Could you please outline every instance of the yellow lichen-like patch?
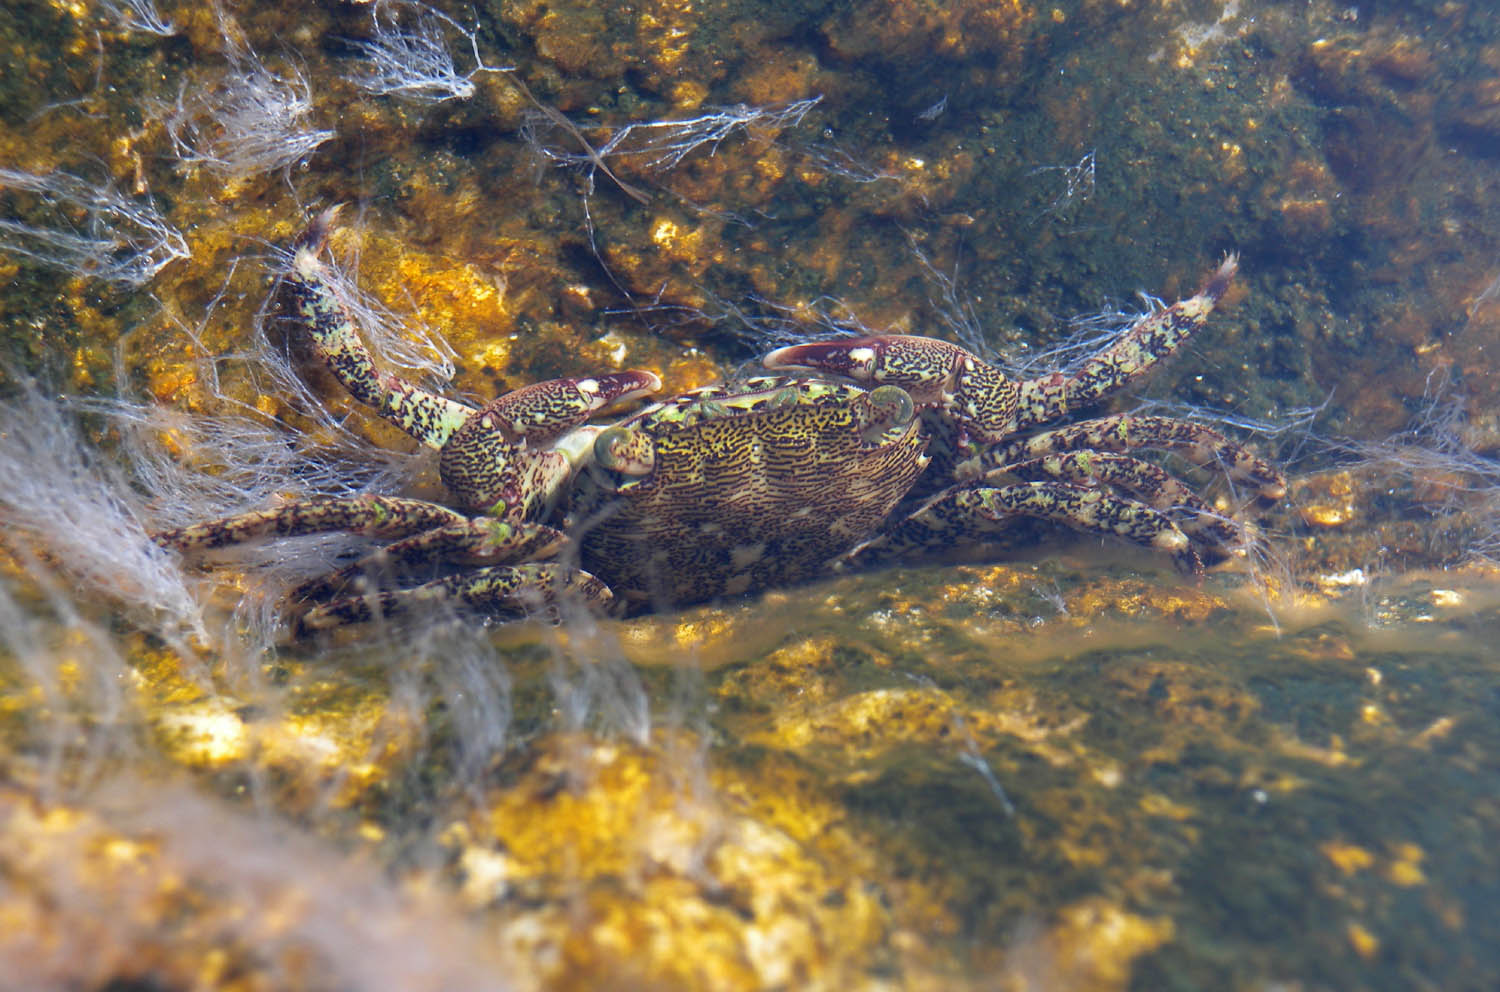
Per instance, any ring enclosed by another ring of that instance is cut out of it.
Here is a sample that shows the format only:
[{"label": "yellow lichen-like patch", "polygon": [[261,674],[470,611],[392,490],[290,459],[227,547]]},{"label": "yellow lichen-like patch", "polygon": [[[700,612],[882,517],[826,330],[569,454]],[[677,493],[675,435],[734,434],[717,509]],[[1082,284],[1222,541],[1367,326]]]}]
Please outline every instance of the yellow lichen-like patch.
[{"label": "yellow lichen-like patch", "polygon": [[1314,761],[1327,767],[1334,768],[1360,763],[1358,759],[1352,758],[1344,746],[1343,740],[1337,735],[1332,736],[1327,746],[1320,746],[1295,738],[1279,728],[1273,728],[1272,735],[1273,741],[1277,749],[1287,756]]},{"label": "yellow lichen-like patch", "polygon": [[1406,861],[1396,861],[1388,866],[1386,876],[1392,883],[1402,887],[1411,887],[1426,884],[1426,878],[1419,865],[1415,863]]},{"label": "yellow lichen-like patch", "polygon": [[1122,582],[1109,581],[1090,585],[1068,603],[1073,621],[1113,614],[1131,616],[1168,616],[1187,622],[1200,622],[1225,606],[1223,599],[1202,587],[1165,585],[1156,583]]},{"label": "yellow lichen-like patch", "polygon": [[685,272],[699,276],[710,264],[722,260],[723,255],[720,240],[722,222],[714,219],[706,219],[693,226],[667,217],[659,217],[650,227],[650,239],[659,249],[662,259],[683,265]]},{"label": "yellow lichen-like patch", "polygon": [[1309,524],[1321,527],[1340,527],[1356,519],[1358,512],[1357,485],[1351,474],[1346,471],[1299,480],[1294,497],[1296,504],[1300,506],[1303,518]]},{"label": "yellow lichen-like patch", "polygon": [[681,231],[680,226],[674,221],[668,218],[658,218],[650,227],[650,238],[659,247],[665,250],[672,250],[678,242]]},{"label": "yellow lichen-like patch", "polygon": [[1391,852],[1392,856],[1385,868],[1386,878],[1397,886],[1412,887],[1426,884],[1427,880],[1421,866],[1425,856],[1425,850],[1413,843],[1407,842],[1395,845]]},{"label": "yellow lichen-like patch", "polygon": [[504,279],[481,272],[474,264],[458,263],[417,252],[404,251],[389,269],[373,272],[368,290],[397,309],[413,308],[424,323],[462,355],[483,353],[485,364],[499,364],[504,360],[494,352],[514,329],[514,314],[507,303]]},{"label": "yellow lichen-like patch", "polygon": [[832,653],[837,645],[829,641],[802,641],[775,652],[763,668],[746,673],[726,685],[757,699],[781,699],[773,719],[745,731],[748,742],[818,757],[860,774],[857,767],[900,746],[916,741],[937,745],[953,744],[974,751],[990,748],[1001,740],[1020,741],[1051,764],[1069,764],[1074,758],[1054,741],[1065,739],[1084,725],[1088,717],[1059,714],[1039,705],[1030,691],[1000,689],[982,706],[966,706],[937,686],[879,689],[836,696],[839,672]]},{"label": "yellow lichen-like patch", "polygon": [[188,767],[213,768],[245,760],[250,754],[250,733],[243,719],[221,700],[207,699],[198,704],[180,707],[159,714],[156,719],[159,738],[167,751],[178,762]]},{"label": "yellow lichen-like patch", "polygon": [[1373,959],[1380,949],[1380,940],[1362,924],[1352,920],[1346,926],[1346,935],[1352,948],[1363,959],[1368,960]]},{"label": "yellow lichen-like patch", "polygon": [[1198,811],[1193,807],[1180,803],[1161,793],[1148,793],[1141,798],[1140,805],[1141,810],[1148,815],[1166,818],[1181,822],[1189,820],[1198,815]]},{"label": "yellow lichen-like patch", "polygon": [[688,354],[674,359],[664,372],[664,381],[669,383],[669,390],[683,392],[701,387],[722,380],[725,369],[707,355],[695,349]]},{"label": "yellow lichen-like patch", "polygon": [[649,62],[664,79],[678,72],[691,50],[691,43],[697,29],[700,16],[692,0],[648,0],[636,6],[636,28],[637,40]]},{"label": "yellow lichen-like patch", "polygon": [[1371,852],[1360,846],[1340,841],[1328,841],[1321,845],[1319,849],[1329,861],[1345,875],[1352,875],[1359,871],[1367,869],[1374,864],[1375,858]]},{"label": "yellow lichen-like patch", "polygon": [[708,88],[698,80],[680,80],[671,87],[670,94],[673,107],[686,111],[696,110],[708,96]]},{"label": "yellow lichen-like patch", "polygon": [[1447,738],[1457,724],[1456,720],[1450,716],[1443,716],[1436,719],[1413,738],[1412,743],[1418,746],[1426,746],[1433,742]]},{"label": "yellow lichen-like patch", "polygon": [[[631,866],[637,856],[625,840],[606,827],[611,823],[638,823],[646,813],[652,779],[632,749],[622,753],[622,746],[575,740],[580,752],[573,756],[558,750],[538,770],[537,784],[544,790],[513,788],[497,796],[482,824],[476,824],[475,836],[497,838],[518,857],[530,875],[566,873],[585,865],[590,873],[618,874]],[[570,742],[557,741],[559,749]]]},{"label": "yellow lichen-like patch", "polygon": [[254,760],[276,769],[283,777],[284,799],[296,804],[315,799],[341,805],[354,801],[370,786],[384,779],[393,756],[411,748],[413,728],[390,716],[376,700],[352,710],[330,710],[265,719],[243,716],[223,699],[207,698],[198,703],[161,709],[152,716],[164,752],[186,768],[221,769]]},{"label": "yellow lichen-like patch", "polygon": [[304,688],[295,707],[271,709],[245,705],[249,697],[238,698],[226,689],[208,694],[175,654],[167,651],[138,652],[134,698],[166,759],[184,768],[205,771],[260,767],[277,771],[281,799],[292,808],[314,801],[340,806],[355,802],[372,786],[384,781],[394,766],[411,755],[422,739],[423,728],[410,712],[392,705],[384,694],[369,688],[353,693],[347,685],[335,682]]},{"label": "yellow lichen-like patch", "polygon": [[[810,638],[797,641],[773,651],[764,662],[735,672],[720,687],[720,696],[741,695],[752,699],[795,698],[800,706],[820,703],[829,698],[833,690],[830,680],[836,673],[833,655],[836,644],[831,638]],[[805,742],[809,734],[804,730],[788,732]],[[770,731],[777,738],[789,731]],[[783,740],[782,746],[796,746]]]},{"label": "yellow lichen-like patch", "polygon": [[651,745],[607,743],[576,736],[554,736],[542,742],[540,754],[520,780],[492,795],[487,813],[444,834],[473,873],[465,893],[478,904],[516,893],[569,892],[573,925],[559,937],[561,954],[554,979],[565,987],[588,987],[589,981],[628,979],[658,987],[756,988],[818,984],[837,988],[890,933],[890,913],[857,880],[867,854],[835,828],[837,808],[798,789],[774,788],[720,768],[714,788],[694,784],[697,744],[689,737],[662,737]]},{"label": "yellow lichen-like patch", "polygon": [[1060,911],[1056,923],[1010,951],[1005,967],[1007,980],[1002,988],[1029,988],[1039,983],[1042,987],[1075,990],[1079,992],[1110,992],[1128,987],[1134,960],[1173,940],[1176,930],[1170,918],[1141,916],[1099,896],[1068,905]]},{"label": "yellow lichen-like patch", "polygon": [[817,60],[808,53],[771,47],[765,51],[763,58],[755,60],[746,74],[735,81],[735,88],[749,102],[756,105],[775,105],[806,98],[818,91],[817,82],[820,69]]}]

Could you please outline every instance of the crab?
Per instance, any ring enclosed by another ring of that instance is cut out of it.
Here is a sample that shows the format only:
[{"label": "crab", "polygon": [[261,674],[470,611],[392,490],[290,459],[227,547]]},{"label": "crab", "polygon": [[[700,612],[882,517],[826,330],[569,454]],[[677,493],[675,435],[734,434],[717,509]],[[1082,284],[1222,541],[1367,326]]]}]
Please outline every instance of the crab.
[{"label": "crab", "polygon": [[1232,282],[1238,262],[1227,256],[1196,295],[1144,315],[1074,371],[1015,380],[955,343],[910,334],[840,338],[781,347],[760,359],[768,373],[698,389],[621,414],[611,412],[657,393],[663,384],[651,371],[625,370],[551,380],[517,388],[479,408],[422,389],[377,367],[320,256],[334,217],[329,211],[298,240],[287,281],[291,314],[348,393],[436,452],[449,504],[382,494],[305,499],[154,534],[157,544],[186,554],[265,537],[344,531],[388,541],[352,564],[297,587],[288,597],[296,635],[446,606],[505,619],[556,613],[565,598],[617,615],[676,607],[805,582],[835,571],[973,545],[1007,546],[1040,521],[1124,539],[1169,555],[1183,572],[1194,573],[1244,547],[1249,531],[1139,452],[1164,450],[1219,469],[1250,497],[1272,503],[1285,493],[1284,477],[1272,464],[1204,425],[1159,417],[1120,415],[1074,421],[1073,416],[1141,376],[1198,331]]}]

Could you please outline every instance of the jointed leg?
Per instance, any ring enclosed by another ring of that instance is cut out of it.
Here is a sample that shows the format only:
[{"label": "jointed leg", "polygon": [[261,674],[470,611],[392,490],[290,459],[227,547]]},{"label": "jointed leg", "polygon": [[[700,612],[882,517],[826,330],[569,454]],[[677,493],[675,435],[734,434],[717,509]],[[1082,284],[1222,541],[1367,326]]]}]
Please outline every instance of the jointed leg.
[{"label": "jointed leg", "polygon": [[1257,498],[1273,502],[1285,495],[1285,478],[1276,468],[1237,443],[1204,425],[1164,417],[1121,415],[1084,421],[1039,433],[1022,440],[985,451],[959,464],[955,469],[958,479],[975,479],[996,468],[1062,452],[1083,450],[1125,453],[1149,449],[1172,452],[1200,465],[1221,467],[1230,479],[1254,485]]},{"label": "jointed leg", "polygon": [[476,411],[468,406],[419,388],[396,375],[380,370],[362,339],[356,321],[330,284],[325,264],[318,257],[337,213],[337,207],[320,215],[299,240],[286,284],[295,312],[310,335],[316,351],[349,394],[429,447],[438,448]]},{"label": "jointed leg", "polygon": [[633,370],[538,382],[512,391],[478,409],[425,390],[378,368],[361,336],[356,320],[335,292],[320,253],[337,213],[334,209],[320,214],[298,242],[286,284],[293,310],[309,334],[316,351],[345,389],[356,399],[428,447],[441,450],[440,474],[458,503],[486,511],[499,504],[503,515],[526,515],[569,471],[566,457],[538,449],[613,404],[654,392],[662,385],[655,373]]},{"label": "jointed leg", "polygon": [[401,537],[443,526],[467,522],[464,515],[435,503],[415,499],[364,495],[352,497],[328,497],[295,501],[272,509],[244,513],[202,523],[155,533],[152,539],[159,545],[181,551],[207,550],[267,537],[297,536],[341,531],[382,538]]},{"label": "jointed leg", "polygon": [[1107,486],[1142,502],[1170,518],[1197,543],[1217,561],[1225,555],[1221,548],[1230,548],[1243,542],[1246,536],[1240,528],[1214,511],[1184,483],[1158,466],[1127,455],[1088,450],[1064,452],[1000,467],[986,474],[983,480],[991,485],[1000,484],[1006,476],[1025,481],[1059,480],[1085,487]]},{"label": "jointed leg", "polygon": [[885,335],[794,345],[772,351],[761,360],[768,369],[808,368],[871,385],[896,385],[908,392],[920,411],[937,410],[956,428],[959,449],[1002,442],[1021,431],[1064,419],[1070,412],[1094,403],[1128,384],[1174,352],[1206,323],[1206,319],[1227,290],[1237,270],[1237,260],[1231,255],[1220,265],[1197,295],[1145,315],[1071,374],[1055,373],[1017,382],[962,347],[936,339],[905,335]]},{"label": "jointed leg", "polygon": [[965,536],[982,538],[985,534],[1000,534],[1017,523],[1017,517],[1030,517],[1064,524],[1077,530],[1114,536],[1170,554],[1181,571],[1192,574],[1202,573],[1202,561],[1187,535],[1168,517],[1144,503],[1105,490],[1052,481],[1040,481],[993,487],[953,488],[932,497],[883,535],[851,551],[835,565],[912,551],[950,549]]},{"label": "jointed leg", "polygon": [[360,578],[410,570],[429,564],[464,566],[508,564],[523,561],[538,561],[552,557],[567,540],[557,529],[545,525],[520,521],[506,522],[485,516],[442,525],[380,548],[342,569],[302,584],[289,594],[288,599],[294,601],[330,599]]},{"label": "jointed leg", "polygon": [[602,612],[614,612],[617,601],[607,586],[589,573],[553,563],[489,566],[445,577],[407,589],[375,591],[369,594],[338,599],[309,609],[295,620],[295,633],[300,637],[342,625],[401,615],[420,609],[447,606],[457,610],[511,618],[555,615],[558,603],[570,596]]},{"label": "jointed leg", "polygon": [[1227,256],[1197,295],[1144,315],[1100,352],[1089,357],[1070,374],[1055,373],[1019,382],[1017,428],[1025,429],[1061,419],[1067,412],[1088,406],[1124,387],[1180,348],[1186,340],[1199,331],[1232,282],[1238,267],[1237,256]]}]

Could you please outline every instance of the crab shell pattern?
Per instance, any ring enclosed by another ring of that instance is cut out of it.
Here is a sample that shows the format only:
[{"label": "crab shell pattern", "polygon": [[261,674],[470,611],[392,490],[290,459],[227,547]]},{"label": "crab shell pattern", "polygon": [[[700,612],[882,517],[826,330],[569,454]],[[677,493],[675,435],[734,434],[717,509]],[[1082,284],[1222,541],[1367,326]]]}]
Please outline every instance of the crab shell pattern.
[{"label": "crab shell pattern", "polygon": [[656,392],[662,384],[652,372],[627,371],[553,380],[519,388],[478,409],[419,388],[376,367],[351,315],[332,292],[319,254],[334,216],[330,210],[299,240],[287,282],[292,311],[335,376],[355,398],[439,453],[439,470],[453,505],[379,495],[307,499],[155,534],[158,544],[187,553],[268,537],[348,530],[390,541],[355,563],[296,588],[288,598],[297,634],[409,613],[438,605],[504,617],[552,614],[569,597],[615,613],[672,607],[803,582],[837,569],[982,543],[1011,543],[1037,520],[1118,537],[1167,552],[1188,573],[1227,556],[1251,539],[1249,527],[1212,510],[1188,486],[1136,452],[1167,451],[1218,468],[1247,498],[1274,502],[1286,489],[1277,469],[1204,425],[1164,418],[1126,415],[1068,422],[1074,410],[1094,404],[1149,369],[1199,329],[1234,277],[1236,260],[1225,259],[1197,295],[1145,315],[1073,372],[1014,381],[961,347],[933,338],[897,335],[836,339],[781,348],[761,359],[773,374],[702,389],[650,405],[611,424],[592,423],[609,409]]}]

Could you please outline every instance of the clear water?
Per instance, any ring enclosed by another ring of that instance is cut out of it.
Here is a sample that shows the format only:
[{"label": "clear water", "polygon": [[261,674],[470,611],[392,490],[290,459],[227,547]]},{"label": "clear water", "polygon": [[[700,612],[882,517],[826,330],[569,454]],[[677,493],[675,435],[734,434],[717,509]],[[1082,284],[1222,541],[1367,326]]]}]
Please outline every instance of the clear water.
[{"label": "clear water", "polygon": [[[1497,706],[1495,530],[1500,110],[1500,17],[1485,4],[1169,4],[871,3],[494,4],[435,19],[414,6],[299,9],[13,5],[0,12],[0,295],[0,917],[0,970],[24,988],[546,988],[1483,989],[1497,969]],[[1147,553],[1062,535],[1001,564],[963,554],[623,623],[570,614],[560,626],[487,626],[435,617],[297,646],[277,637],[278,593],[351,551],[346,541],[278,542],[204,570],[151,552],[145,531],[316,492],[435,492],[431,460],[341,395],[267,303],[279,255],[315,210],[346,204],[333,249],[371,305],[374,344],[404,374],[473,400],[552,375],[647,367],[684,390],[733,371],[774,345],[855,327],[946,336],[1026,374],[1061,364],[1122,312],[1190,294],[1226,251],[1241,254],[1240,283],[1201,337],[1115,405],[1208,419],[1287,467],[1289,498],[1260,518],[1267,553],[1192,580]],[[143,29],[156,8],[172,33]]]}]

